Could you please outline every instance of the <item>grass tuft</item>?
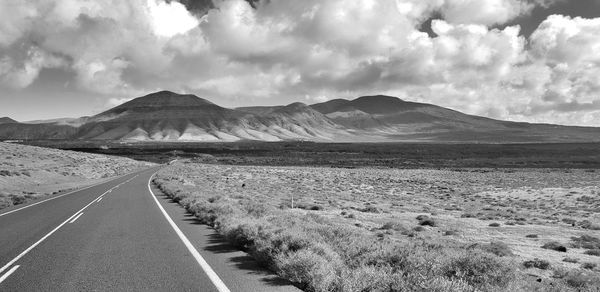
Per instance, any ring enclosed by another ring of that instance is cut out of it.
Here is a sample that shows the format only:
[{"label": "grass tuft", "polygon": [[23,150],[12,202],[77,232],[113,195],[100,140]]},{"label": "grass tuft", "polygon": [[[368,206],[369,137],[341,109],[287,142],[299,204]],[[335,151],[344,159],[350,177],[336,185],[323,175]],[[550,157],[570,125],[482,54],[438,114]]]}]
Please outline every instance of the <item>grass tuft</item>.
[{"label": "grass tuft", "polygon": [[536,268],[540,269],[545,270],[549,269],[551,266],[549,262],[545,260],[541,260],[541,259],[536,258],[534,259],[523,262],[523,266],[527,268]]},{"label": "grass tuft", "polygon": [[542,248],[556,251],[563,252],[567,252],[567,248],[563,245],[560,243],[555,241],[551,241],[543,245]]}]

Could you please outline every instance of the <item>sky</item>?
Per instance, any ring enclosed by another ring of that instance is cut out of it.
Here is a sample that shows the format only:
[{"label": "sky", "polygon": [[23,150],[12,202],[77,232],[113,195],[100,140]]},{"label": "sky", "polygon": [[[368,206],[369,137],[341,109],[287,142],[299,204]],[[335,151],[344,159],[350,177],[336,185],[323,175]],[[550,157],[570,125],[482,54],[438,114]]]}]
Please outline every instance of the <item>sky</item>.
[{"label": "sky", "polygon": [[411,101],[432,103],[467,113],[505,120],[600,127],[600,0],[252,0],[176,0],[0,0],[0,116],[8,116],[21,121],[92,115],[136,97],[160,90],[194,94],[225,107],[287,104],[298,101],[310,104],[338,98],[352,99],[364,95],[387,94]]}]

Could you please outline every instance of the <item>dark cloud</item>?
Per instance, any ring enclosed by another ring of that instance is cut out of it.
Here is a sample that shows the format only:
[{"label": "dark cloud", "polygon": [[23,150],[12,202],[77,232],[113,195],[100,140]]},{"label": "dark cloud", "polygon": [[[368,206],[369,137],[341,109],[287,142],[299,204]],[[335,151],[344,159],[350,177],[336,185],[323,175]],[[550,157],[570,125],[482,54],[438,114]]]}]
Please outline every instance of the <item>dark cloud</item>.
[{"label": "dark cloud", "polygon": [[[179,2],[185,5],[188,10],[193,12],[198,15],[204,15],[211,9],[215,8],[214,1],[223,1],[221,0],[170,0],[167,2],[175,1]],[[261,0],[244,0],[247,2],[253,7],[255,8]]]},{"label": "dark cloud", "polygon": [[524,36],[529,37],[547,17],[554,14],[575,17],[593,18],[600,17],[600,1],[596,0],[549,0],[545,1],[541,0],[533,0],[534,2],[545,3],[545,5],[539,5],[533,8],[531,13],[517,18],[502,26],[519,25],[521,28],[521,32]]}]

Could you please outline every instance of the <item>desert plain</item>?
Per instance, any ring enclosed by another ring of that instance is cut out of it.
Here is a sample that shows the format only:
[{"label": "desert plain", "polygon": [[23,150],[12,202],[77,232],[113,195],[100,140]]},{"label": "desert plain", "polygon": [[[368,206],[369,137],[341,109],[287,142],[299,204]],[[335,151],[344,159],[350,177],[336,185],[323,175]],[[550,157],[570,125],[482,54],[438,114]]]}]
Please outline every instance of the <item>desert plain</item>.
[{"label": "desert plain", "polygon": [[341,168],[324,167],[221,165],[196,162],[192,159],[178,161],[158,172],[155,183],[204,222],[213,226],[233,243],[248,251],[281,275],[309,291],[595,291],[600,288],[600,171],[593,169],[475,168],[427,169],[398,169],[378,167]]},{"label": "desert plain", "polygon": [[[0,208],[22,204],[154,165],[148,161],[164,162],[164,166],[154,176],[154,186],[177,202],[201,223],[212,227],[233,246],[247,252],[261,264],[304,291],[598,291],[600,287],[600,193],[598,159],[593,145],[466,146],[364,145],[254,145],[222,150],[213,145],[200,151],[192,145],[181,150],[150,148],[146,150],[135,145],[122,149],[102,146],[69,151],[6,143],[2,143],[0,149]],[[122,157],[84,152],[111,152]],[[356,147],[351,151],[344,151],[345,147]],[[274,150],[260,150],[259,146]]]}]

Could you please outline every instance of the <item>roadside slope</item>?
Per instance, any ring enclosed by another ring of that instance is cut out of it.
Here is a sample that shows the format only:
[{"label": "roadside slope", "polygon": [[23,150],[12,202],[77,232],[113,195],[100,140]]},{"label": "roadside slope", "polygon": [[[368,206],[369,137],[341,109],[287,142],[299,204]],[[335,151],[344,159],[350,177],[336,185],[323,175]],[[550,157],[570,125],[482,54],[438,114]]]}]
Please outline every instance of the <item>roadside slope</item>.
[{"label": "roadside slope", "polygon": [[125,158],[52,149],[0,142],[0,209],[20,204],[55,193],[95,183],[108,178],[121,175],[147,167],[152,164]]}]

